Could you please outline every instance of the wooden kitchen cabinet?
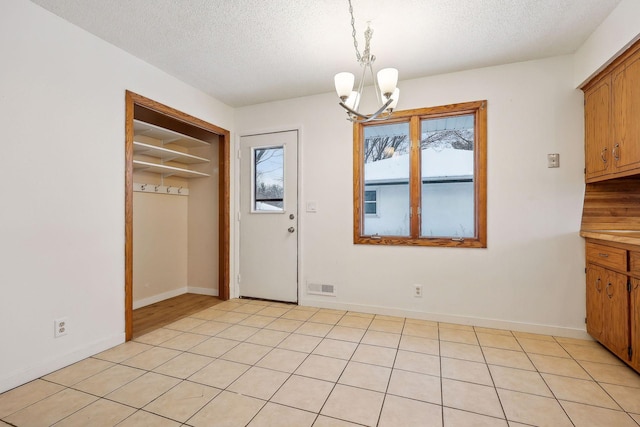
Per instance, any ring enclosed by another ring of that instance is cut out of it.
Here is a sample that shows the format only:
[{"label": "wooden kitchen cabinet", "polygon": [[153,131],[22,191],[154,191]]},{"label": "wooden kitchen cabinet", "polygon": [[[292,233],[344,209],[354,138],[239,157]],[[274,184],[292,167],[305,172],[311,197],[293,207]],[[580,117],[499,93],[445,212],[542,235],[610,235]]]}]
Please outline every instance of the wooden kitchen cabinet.
[{"label": "wooden kitchen cabinet", "polygon": [[630,364],[636,371],[640,372],[640,279],[632,278],[631,282],[630,299],[630,313],[631,311],[630,326],[632,355]]},{"label": "wooden kitchen cabinet", "polygon": [[603,70],[583,86],[585,114],[585,192],[580,235],[586,238],[586,313],[587,332],[640,374],[640,41],[637,41]]},{"label": "wooden kitchen cabinet", "polygon": [[640,174],[640,121],[638,117],[640,110],[640,45],[636,44],[583,88],[585,97],[585,181],[591,182]]},{"label": "wooden kitchen cabinet", "polygon": [[589,242],[586,247],[587,269],[587,332],[619,357],[625,360],[629,360],[630,337],[629,322],[630,317],[628,283],[630,279],[627,274],[627,250],[597,243]]},{"label": "wooden kitchen cabinet", "polygon": [[639,371],[638,357],[640,352],[640,316],[638,312],[640,300],[640,290],[637,285],[640,284],[640,252],[633,251],[623,246],[609,246],[610,242],[602,242],[589,239],[586,246],[587,272],[586,289],[587,332],[621,359]]}]

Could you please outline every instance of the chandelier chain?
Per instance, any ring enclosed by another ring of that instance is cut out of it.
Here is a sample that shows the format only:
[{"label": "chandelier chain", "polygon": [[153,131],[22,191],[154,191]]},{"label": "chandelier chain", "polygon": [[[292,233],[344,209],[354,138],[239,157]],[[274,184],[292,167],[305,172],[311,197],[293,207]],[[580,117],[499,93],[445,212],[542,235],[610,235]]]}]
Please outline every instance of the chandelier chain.
[{"label": "chandelier chain", "polygon": [[[377,80],[373,70],[373,64],[376,58],[369,50],[373,32],[369,21],[364,33],[365,45],[362,54],[359,49],[355,24],[352,1],[348,0],[351,22],[353,43],[357,60],[362,67],[362,75],[357,90],[353,90],[354,75],[346,72],[336,74],[335,79],[336,90],[340,99],[340,104],[347,112],[348,120],[357,123],[386,120],[391,117],[397,103],[398,90],[396,86],[397,78],[397,70],[392,68],[380,70]],[[365,79],[369,73],[373,81],[374,91],[378,99],[379,109],[370,115],[362,114],[358,110],[365,83]],[[380,91],[379,79],[384,79],[384,92]]]},{"label": "chandelier chain", "polygon": [[353,13],[353,7],[351,1],[352,0],[348,0],[349,6],[349,12],[351,16],[352,36],[354,42],[354,46],[358,62],[361,62],[362,58],[358,48],[357,35],[356,29],[355,26],[355,19]]}]

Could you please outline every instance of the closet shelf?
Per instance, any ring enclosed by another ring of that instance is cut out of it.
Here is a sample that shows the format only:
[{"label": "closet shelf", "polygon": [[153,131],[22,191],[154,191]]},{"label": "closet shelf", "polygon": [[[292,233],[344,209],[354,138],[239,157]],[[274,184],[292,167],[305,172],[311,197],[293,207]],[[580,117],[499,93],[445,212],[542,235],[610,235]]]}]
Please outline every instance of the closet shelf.
[{"label": "closet shelf", "polygon": [[160,159],[164,161],[174,161],[186,164],[208,163],[209,159],[177,151],[140,142],[135,141],[133,142],[134,150],[134,154],[138,154],[152,157]]},{"label": "closet shelf", "polygon": [[186,178],[197,178],[208,177],[211,175],[187,169],[170,166],[148,162],[137,160],[133,160],[133,166],[134,170],[162,174],[163,177],[176,176]]},{"label": "closet shelf", "polygon": [[187,136],[183,134],[159,127],[148,123],[142,122],[138,120],[134,120],[134,135],[140,135],[160,140],[164,144],[172,144],[181,146],[187,148],[202,147],[206,147],[210,146],[210,143]]}]

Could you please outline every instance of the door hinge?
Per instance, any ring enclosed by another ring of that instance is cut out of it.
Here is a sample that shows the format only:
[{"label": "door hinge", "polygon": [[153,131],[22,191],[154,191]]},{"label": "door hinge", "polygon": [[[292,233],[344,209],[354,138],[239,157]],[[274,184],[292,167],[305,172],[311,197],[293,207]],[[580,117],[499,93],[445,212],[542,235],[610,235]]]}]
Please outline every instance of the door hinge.
[{"label": "door hinge", "polygon": [[241,212],[238,212],[237,215],[237,220],[240,221],[241,221]]},{"label": "door hinge", "polygon": [[630,294],[631,290],[631,283],[630,279],[628,279],[627,284],[627,290]]},{"label": "door hinge", "polygon": [[242,150],[238,149],[237,154],[237,158],[240,159],[241,159],[241,151]]},{"label": "door hinge", "polygon": [[628,349],[628,356],[629,360],[631,360],[633,355],[633,350],[631,346],[629,346]]},{"label": "door hinge", "polygon": [[587,324],[587,318],[586,316],[584,320],[585,324]]},{"label": "door hinge", "polygon": [[237,278],[237,282],[240,283],[241,281],[241,277],[240,273],[238,273]]},{"label": "door hinge", "polygon": [[587,273],[587,269],[585,266],[584,271],[585,275]]},{"label": "door hinge", "polygon": [[587,175],[586,174],[586,166],[583,170],[583,174]]}]

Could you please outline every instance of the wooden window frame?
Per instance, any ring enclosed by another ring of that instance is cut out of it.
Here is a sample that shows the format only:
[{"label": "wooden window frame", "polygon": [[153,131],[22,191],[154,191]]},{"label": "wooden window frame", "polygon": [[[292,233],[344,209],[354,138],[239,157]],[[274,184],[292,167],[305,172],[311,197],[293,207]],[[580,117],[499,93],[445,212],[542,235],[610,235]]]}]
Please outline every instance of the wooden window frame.
[{"label": "wooden window frame", "polygon": [[[410,235],[406,237],[402,236],[369,236],[362,233],[364,225],[364,130],[368,123],[355,123],[353,127],[354,195],[354,244],[428,246],[478,248],[487,248],[487,100],[478,101],[394,112],[392,117],[384,123],[395,123],[408,122],[410,126],[410,174],[409,178],[410,198]],[[475,210],[474,214],[475,236],[462,239],[451,237],[432,237],[420,236],[421,213],[421,173],[420,124],[421,120],[474,114],[474,198]]]}]

